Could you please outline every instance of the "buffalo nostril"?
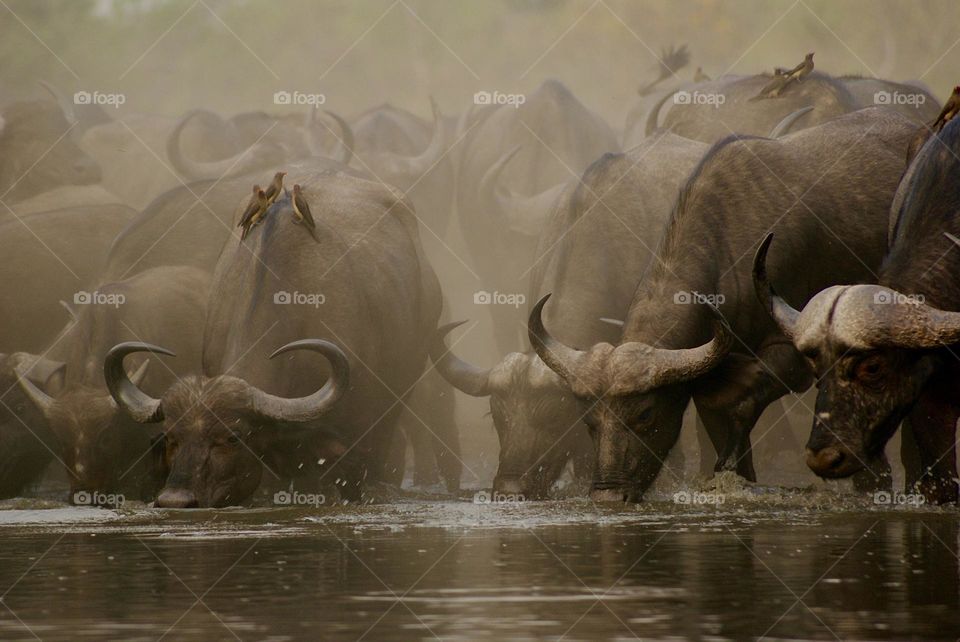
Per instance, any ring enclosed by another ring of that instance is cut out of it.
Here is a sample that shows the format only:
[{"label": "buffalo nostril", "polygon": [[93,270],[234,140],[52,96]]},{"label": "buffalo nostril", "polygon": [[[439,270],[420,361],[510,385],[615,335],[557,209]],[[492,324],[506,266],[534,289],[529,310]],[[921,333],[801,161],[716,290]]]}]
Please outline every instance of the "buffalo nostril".
[{"label": "buffalo nostril", "polygon": [[829,472],[834,470],[843,464],[845,457],[843,452],[839,448],[833,447],[828,447],[815,451],[808,448],[806,452],[806,462],[809,468],[816,473],[822,473]]},{"label": "buffalo nostril", "polygon": [[166,508],[194,508],[198,507],[198,502],[195,495],[189,491],[181,489],[166,489],[161,492],[156,501],[157,507]]},{"label": "buffalo nostril", "polygon": [[591,491],[591,500],[595,502],[609,502],[622,503],[628,500],[628,494],[625,490],[618,488],[608,488],[606,489],[595,489]]},{"label": "buffalo nostril", "polygon": [[496,478],[493,485],[493,489],[495,493],[514,495],[519,495],[523,494],[523,489],[519,479],[515,478]]}]

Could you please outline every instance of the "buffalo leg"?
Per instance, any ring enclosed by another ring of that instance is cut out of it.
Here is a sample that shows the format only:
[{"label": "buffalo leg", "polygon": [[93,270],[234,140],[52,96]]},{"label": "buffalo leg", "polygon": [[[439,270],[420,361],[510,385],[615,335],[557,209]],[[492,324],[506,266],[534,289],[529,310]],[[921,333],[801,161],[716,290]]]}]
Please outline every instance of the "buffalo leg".
[{"label": "buffalo leg", "polygon": [[767,406],[789,392],[801,393],[812,384],[812,374],[792,345],[780,341],[762,347],[755,358],[745,358],[741,355],[729,359],[694,395],[695,403],[710,434],[727,434],[715,466],[715,472],[731,470],[750,481],[757,481],[752,459],[750,433],[760,416]]},{"label": "buffalo leg", "polygon": [[915,487],[920,480],[922,467],[919,448],[917,441],[915,432],[908,416],[901,424],[901,442],[900,459],[904,469],[905,479],[904,487],[908,492]]},{"label": "buffalo leg", "polygon": [[958,498],[955,440],[957,418],[960,414],[960,408],[953,402],[956,392],[949,383],[942,382],[938,384],[932,384],[925,390],[909,415],[910,422],[914,429],[914,434],[917,441],[922,471],[918,486],[926,501],[933,503],[956,503]]},{"label": "buffalo leg", "polygon": [[885,454],[881,453],[878,457],[872,460],[868,461],[864,469],[859,471],[852,476],[853,487],[856,491],[869,493],[879,491],[890,491],[892,488],[892,468]]},{"label": "buffalo leg", "polygon": [[709,477],[713,472],[713,465],[720,453],[723,449],[726,442],[726,435],[713,434],[708,431],[698,411],[696,414],[696,429],[697,439],[700,451],[700,474],[705,477]]}]

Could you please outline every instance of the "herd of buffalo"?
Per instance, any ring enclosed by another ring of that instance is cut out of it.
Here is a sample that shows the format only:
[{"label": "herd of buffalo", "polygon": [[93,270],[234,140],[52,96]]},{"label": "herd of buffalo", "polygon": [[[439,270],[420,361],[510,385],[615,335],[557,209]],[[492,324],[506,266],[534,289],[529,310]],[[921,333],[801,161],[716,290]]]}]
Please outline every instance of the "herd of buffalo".
[{"label": "herd of buffalo", "polygon": [[[175,118],[112,112],[88,101],[71,101],[47,84],[38,99],[9,103],[0,117],[0,499],[30,495],[53,477],[68,480],[72,500],[124,496],[176,508],[237,506],[281,490],[334,493],[344,501],[361,501],[402,482],[409,446],[416,482],[459,491],[462,466],[453,389],[487,399],[500,446],[494,493],[531,499],[547,497],[565,472],[589,481],[594,501],[640,501],[675,448],[690,401],[717,455],[714,467],[756,482],[750,435],[763,410],[782,397],[818,387],[807,451],[791,453],[822,478],[852,477],[858,491],[884,490],[893,483],[885,448],[900,426],[907,488],[938,504],[958,501],[955,434],[960,408],[960,136],[960,86],[942,106],[921,84],[813,72],[812,54],[795,69],[688,82],[673,78],[641,96],[618,132],[556,80],[547,80],[521,100],[476,99],[457,116],[444,115],[432,101],[432,120],[386,104],[349,118],[314,108],[221,116],[199,108]],[[458,322],[449,312],[452,286],[434,269],[451,233],[461,236],[482,297],[522,292],[521,304],[476,307],[491,318],[497,352],[486,369],[457,356]]]}]

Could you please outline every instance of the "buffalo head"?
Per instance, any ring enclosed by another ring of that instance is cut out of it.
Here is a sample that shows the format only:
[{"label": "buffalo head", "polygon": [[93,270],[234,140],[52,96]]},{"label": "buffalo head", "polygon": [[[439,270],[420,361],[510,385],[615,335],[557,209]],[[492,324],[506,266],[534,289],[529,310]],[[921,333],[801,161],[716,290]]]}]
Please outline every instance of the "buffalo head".
[{"label": "buffalo head", "polygon": [[585,351],[564,345],[549,334],[542,321],[542,310],[550,295],[541,299],[531,311],[528,326],[529,339],[541,359],[570,386],[575,396],[589,407],[585,420],[594,443],[595,457],[592,497],[598,501],[637,501],[656,477],[679,434],[689,394],[684,385],[711,370],[726,356],[732,341],[730,328],[717,309],[707,304],[714,317],[712,339],[701,346],[683,349],[658,348],[639,342],[626,341],[617,346],[601,342]]},{"label": "buffalo head", "polygon": [[782,331],[808,361],[818,376],[818,394],[813,425],[806,452],[807,464],[817,475],[827,478],[847,477],[864,468],[867,462],[881,455],[885,445],[918,398],[942,358],[945,347],[960,341],[960,313],[938,310],[924,303],[923,297],[901,293],[879,285],[837,285],[819,292],[800,310],[794,309],[776,293],[769,281],[766,270],[766,257],[772,238],[770,234],[759,247],[754,264],[754,282],[758,296]]},{"label": "buffalo head", "polygon": [[[146,431],[133,429],[135,425],[120,411],[116,402],[102,387],[71,383],[58,393],[49,392],[24,374],[18,378],[19,386],[56,441],[59,456],[68,473],[71,502],[81,493],[119,493],[136,481],[145,481],[140,475],[140,463],[149,464],[153,461],[145,455],[151,448],[150,436]],[[144,379],[149,361],[144,361],[129,380],[138,384]],[[156,476],[152,488],[141,488],[147,495],[156,490]]]},{"label": "buffalo head", "polygon": [[491,413],[500,443],[499,466],[493,485],[494,492],[532,499],[545,498],[578,444],[576,438],[581,428],[581,409],[566,383],[543,363],[535,353],[511,353],[490,370],[481,369],[456,357],[444,346],[444,336],[463,322],[449,324],[439,329],[431,350],[431,357],[437,369],[447,382],[467,394],[477,397],[489,397]]},{"label": "buffalo head", "polygon": [[126,412],[139,423],[162,423],[164,465],[169,472],[165,486],[158,496],[157,504],[162,507],[219,507],[242,502],[257,490],[262,476],[262,457],[269,452],[278,432],[291,431],[297,426],[320,418],[333,407],[348,387],[349,363],[345,354],[334,344],[318,339],[307,339],[287,344],[273,353],[270,358],[295,350],[308,350],[322,354],[330,364],[331,375],[323,386],[311,395],[299,398],[282,398],[268,393],[240,378],[224,375],[212,377],[191,376],[175,383],[157,400],[145,394],[126,376],[122,359],[135,351],[172,355],[167,349],[138,342],[122,343],[112,348],[105,357],[104,374],[110,394]]},{"label": "buffalo head", "polygon": [[52,101],[32,101],[11,104],[0,117],[0,146],[4,151],[0,161],[0,191],[7,193],[7,201],[19,201],[41,192],[65,185],[83,185],[97,183],[101,178],[99,166],[74,141],[71,131],[71,126],[58,104]]}]

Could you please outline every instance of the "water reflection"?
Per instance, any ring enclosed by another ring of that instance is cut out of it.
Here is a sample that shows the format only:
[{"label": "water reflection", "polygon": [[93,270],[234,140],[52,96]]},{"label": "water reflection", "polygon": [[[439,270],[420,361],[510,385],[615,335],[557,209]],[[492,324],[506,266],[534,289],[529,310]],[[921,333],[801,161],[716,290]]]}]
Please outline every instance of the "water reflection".
[{"label": "water reflection", "polygon": [[[803,639],[955,639],[960,633],[958,582],[958,523],[955,510],[823,512],[797,508],[775,510],[732,506],[695,511],[655,502],[627,510],[600,509],[582,500],[507,507],[413,502],[321,512],[287,509],[162,513],[144,508],[120,514],[93,510],[78,513],[103,517],[92,522],[79,519],[77,509],[46,510],[44,518],[6,510],[0,579],[4,609],[0,609],[0,639],[82,639],[86,638],[167,639],[441,639],[465,640],[544,639],[585,640],[649,638],[723,639],[776,638]],[[63,519],[55,524],[48,518],[63,511]]]}]

